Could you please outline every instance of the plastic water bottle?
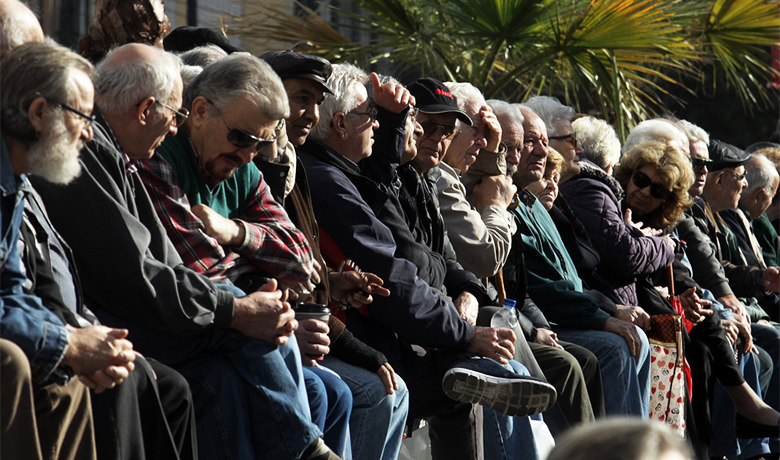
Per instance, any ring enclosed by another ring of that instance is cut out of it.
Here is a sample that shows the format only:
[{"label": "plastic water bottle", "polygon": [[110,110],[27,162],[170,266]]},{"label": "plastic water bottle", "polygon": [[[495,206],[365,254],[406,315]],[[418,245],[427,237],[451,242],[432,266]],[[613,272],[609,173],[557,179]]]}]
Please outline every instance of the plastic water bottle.
[{"label": "plastic water bottle", "polygon": [[491,327],[498,327],[509,328],[516,332],[519,330],[519,326],[515,308],[516,306],[516,301],[511,299],[505,299],[501,310],[495,314],[493,316],[491,320]]}]

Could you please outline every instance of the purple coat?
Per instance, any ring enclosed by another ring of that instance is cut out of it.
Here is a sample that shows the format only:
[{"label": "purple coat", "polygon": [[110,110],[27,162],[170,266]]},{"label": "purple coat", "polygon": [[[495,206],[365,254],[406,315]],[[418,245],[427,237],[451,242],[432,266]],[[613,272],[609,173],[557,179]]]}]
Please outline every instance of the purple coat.
[{"label": "purple coat", "polygon": [[597,270],[624,305],[637,305],[635,282],[637,276],[649,274],[671,264],[674,259],[673,249],[660,237],[646,237],[638,230],[624,223],[618,195],[622,198],[623,192],[617,181],[595,165],[582,161],[581,174],[561,184],[560,190],[587,231],[594,247],[600,254],[601,262]]}]

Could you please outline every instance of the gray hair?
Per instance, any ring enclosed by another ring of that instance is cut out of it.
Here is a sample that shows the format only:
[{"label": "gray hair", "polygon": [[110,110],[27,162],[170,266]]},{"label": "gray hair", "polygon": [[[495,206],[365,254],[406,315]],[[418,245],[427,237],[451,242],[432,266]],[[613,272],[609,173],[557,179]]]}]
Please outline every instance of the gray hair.
[{"label": "gray hair", "polygon": [[327,82],[328,86],[332,89],[333,94],[326,94],[323,102],[320,108],[320,122],[313,127],[311,133],[312,138],[322,141],[326,139],[331,131],[332,121],[335,114],[340,112],[345,114],[353,110],[359,105],[357,93],[353,89],[354,84],[364,85],[369,79],[368,73],[359,68],[350,64],[334,64],[332,67],[332,73]]},{"label": "gray hair", "polygon": [[512,104],[505,101],[494,99],[486,101],[493,111],[494,114],[498,117],[506,117],[513,120],[521,125],[524,123],[525,119],[518,104]]},{"label": "gray hair", "polygon": [[191,49],[178,55],[184,65],[197,66],[203,68],[214,62],[222,59],[228,56],[227,52],[218,46],[211,44],[209,44]]},{"label": "gray hair", "polygon": [[685,132],[675,124],[669,120],[657,119],[650,119],[640,123],[633,128],[627,137],[622,148],[623,153],[627,152],[643,141],[651,140],[663,142],[676,146],[682,150],[687,142],[687,136]]},{"label": "gray hair", "polygon": [[[95,81],[95,101],[101,111],[107,114],[116,115],[127,113],[141,101],[148,97],[152,97],[163,103],[169,101],[175,89],[175,83],[180,74],[181,66],[180,60],[174,55],[149,45],[139,45],[147,47],[157,56],[154,60],[136,60],[116,65],[105,66],[106,61],[116,49],[110,51],[102,61],[98,64]],[[153,111],[163,111],[162,105],[155,105]]]},{"label": "gray hair", "polygon": [[583,156],[605,170],[614,165],[619,161],[621,153],[621,147],[619,139],[614,128],[604,120],[589,116],[585,116],[577,119],[572,122],[572,127],[577,136],[577,141],[584,151]]},{"label": "gray hair", "polygon": [[0,60],[15,48],[23,44],[42,38],[43,34],[36,16],[28,6],[17,0],[4,0],[0,5]]},{"label": "gray hair", "polygon": [[480,90],[475,87],[471,84],[466,82],[446,82],[444,84],[456,98],[458,103],[459,109],[467,114],[471,117],[476,112],[478,112],[481,107],[487,104]]},{"label": "gray hair", "polygon": [[195,65],[188,65],[184,64],[186,65],[182,65],[180,73],[182,79],[184,89],[203,71],[203,68],[199,66]]},{"label": "gray hair", "polygon": [[536,96],[525,101],[524,106],[530,108],[542,119],[547,129],[548,137],[556,135],[555,129],[557,121],[562,120],[571,121],[575,114],[575,110],[568,106],[562,104],[557,98],[549,96]]},{"label": "gray hair", "polygon": [[698,126],[686,120],[682,119],[674,123],[683,130],[688,137],[690,143],[692,144],[696,142],[703,142],[709,146],[710,140],[710,136],[705,130]]},{"label": "gray hair", "polygon": [[94,72],[92,64],[82,57],[68,49],[49,40],[43,43],[32,42],[18,46],[4,59],[0,68],[0,124],[3,132],[20,139],[32,140],[36,139],[36,133],[28,118],[29,107],[36,98],[43,97],[57,110],[62,110],[55,104],[71,102],[73,96],[72,71],[82,71],[91,79]]},{"label": "gray hair", "polygon": [[748,185],[743,192],[744,195],[749,194],[760,188],[764,190],[767,194],[771,193],[773,184],[780,176],[774,164],[765,155],[758,153],[754,153],[750,162],[745,165],[746,173],[746,178]]},{"label": "gray hair", "polygon": [[203,97],[212,103],[216,109],[223,110],[239,97],[244,97],[255,103],[262,110],[265,117],[276,120],[289,117],[289,106],[286,92],[280,78],[266,62],[253,56],[240,54],[228,56],[206,67],[187,87],[184,93],[184,107],[190,109],[193,101],[199,97]]}]

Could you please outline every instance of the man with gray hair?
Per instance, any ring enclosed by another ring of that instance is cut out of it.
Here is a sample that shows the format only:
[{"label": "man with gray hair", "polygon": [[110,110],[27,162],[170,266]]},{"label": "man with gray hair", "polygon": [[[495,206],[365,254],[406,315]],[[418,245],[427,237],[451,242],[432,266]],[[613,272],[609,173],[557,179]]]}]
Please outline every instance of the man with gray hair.
[{"label": "man with gray hair", "polygon": [[[40,187],[54,224],[73,249],[86,296],[100,318],[109,324],[121,324],[131,330],[136,348],[179,370],[190,381],[196,406],[202,410],[198,423],[198,447],[203,458],[336,458],[321,441],[319,429],[311,423],[294,343],[287,343],[296,326],[292,310],[273,280],[260,291],[240,298],[185,266],[168,238],[137,171],[137,160],[150,158],[167,133],[175,134],[187,114],[179,108],[181,92],[175,65],[166,71],[174,89],[170,95],[156,93],[157,87],[138,88],[151,79],[110,78],[116,82],[130,82],[120,93],[137,91],[136,100],[123,106],[99,107],[105,115],[96,126],[96,138],[82,151],[81,160],[87,173],[68,187]],[[164,59],[163,51],[144,45],[127,45],[116,50],[101,64],[97,87],[111,97],[113,86],[100,77],[114,75],[110,70],[127,68],[130,73],[142,61]],[[227,146],[227,132],[233,140],[247,139],[248,133],[229,131],[215,111],[208,122],[225,130],[219,138],[199,139],[198,146]],[[233,153],[216,159],[212,151],[207,171],[218,177],[229,176],[239,165]],[[275,120],[254,128],[252,136],[267,135],[265,128],[275,126]],[[201,105],[197,119],[201,127],[207,110]],[[253,141],[241,152],[250,155],[258,142]],[[111,105],[120,99],[108,97],[98,100]],[[258,67],[250,65],[246,71],[253,73]],[[247,100],[242,107],[254,105]],[[253,228],[247,222],[246,233]]]},{"label": "man with gray hair", "polygon": [[0,60],[2,60],[15,48],[25,43],[36,42],[42,42],[44,39],[44,35],[39,23],[34,13],[23,3],[18,0],[4,0],[0,5]]},{"label": "man with gray hair", "polygon": [[614,166],[619,162],[621,151],[621,145],[614,128],[604,120],[589,116],[584,116],[576,119],[572,123],[572,127],[577,137],[578,144],[583,150],[582,156],[587,160],[591,162],[610,175]]},{"label": "man with gray hair", "polygon": [[562,155],[565,161],[560,174],[560,184],[579,174],[580,170],[580,157],[584,151],[578,143],[577,135],[572,126],[571,121],[575,114],[574,109],[564,105],[556,98],[548,96],[535,96],[523,103],[536,113],[542,120],[546,126],[549,145]]}]

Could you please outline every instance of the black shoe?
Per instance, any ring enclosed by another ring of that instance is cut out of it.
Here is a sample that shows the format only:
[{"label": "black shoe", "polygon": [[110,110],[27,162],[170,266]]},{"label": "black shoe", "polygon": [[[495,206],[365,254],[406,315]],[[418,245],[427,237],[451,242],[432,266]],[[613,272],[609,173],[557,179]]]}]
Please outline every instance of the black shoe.
[{"label": "black shoe", "polygon": [[761,424],[750,420],[736,413],[735,422],[735,433],[737,438],[755,438],[780,437],[780,425],[773,425],[775,426]]},{"label": "black shoe", "polygon": [[510,416],[525,416],[532,415],[545,411],[555,403],[557,396],[555,388],[546,381],[533,377],[519,375],[504,368],[496,362],[487,358],[474,358],[464,360],[457,363],[445,373],[442,383],[445,394],[452,399],[463,402],[479,404]]}]

